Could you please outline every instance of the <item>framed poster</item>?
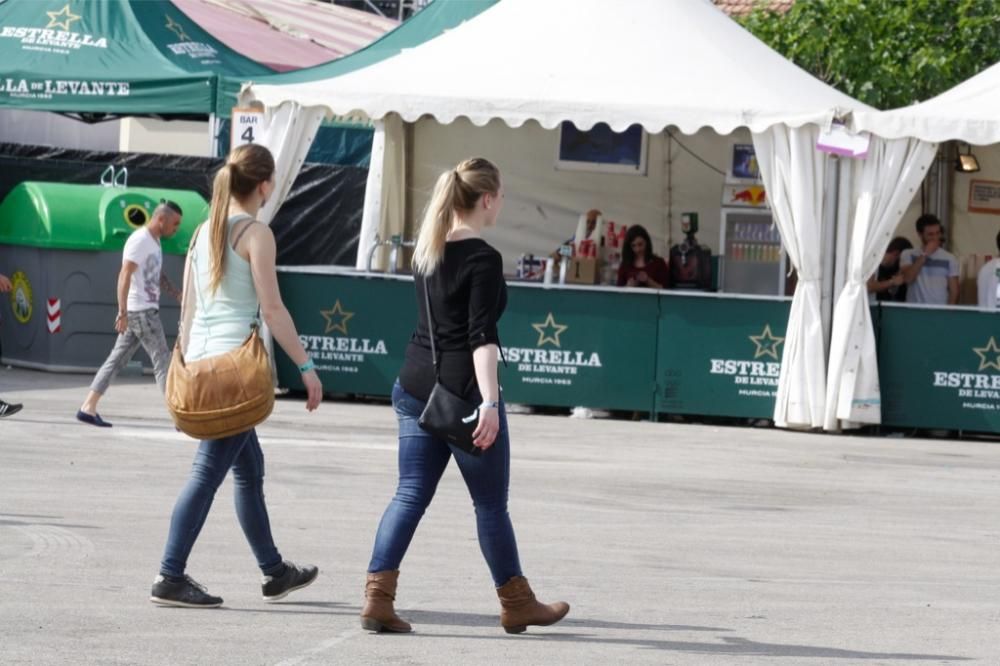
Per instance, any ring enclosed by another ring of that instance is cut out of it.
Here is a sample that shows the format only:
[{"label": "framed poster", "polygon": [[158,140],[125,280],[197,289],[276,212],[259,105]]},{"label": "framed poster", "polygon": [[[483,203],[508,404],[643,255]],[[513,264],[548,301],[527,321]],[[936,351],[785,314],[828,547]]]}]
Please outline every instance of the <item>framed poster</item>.
[{"label": "framed poster", "polygon": [[994,214],[1000,215],[1000,181],[982,180],[974,179],[970,181],[969,190],[968,210],[971,212]]},{"label": "framed poster", "polygon": [[760,173],[753,144],[734,144],[732,154],[729,177],[735,180],[747,180],[760,181]]},{"label": "framed poster", "polygon": [[647,158],[647,135],[640,125],[632,125],[623,132],[614,132],[606,123],[599,123],[589,130],[585,131],[580,130],[570,122],[562,122],[559,131],[559,138],[556,165],[556,169],[591,171],[610,173],[645,175]]}]

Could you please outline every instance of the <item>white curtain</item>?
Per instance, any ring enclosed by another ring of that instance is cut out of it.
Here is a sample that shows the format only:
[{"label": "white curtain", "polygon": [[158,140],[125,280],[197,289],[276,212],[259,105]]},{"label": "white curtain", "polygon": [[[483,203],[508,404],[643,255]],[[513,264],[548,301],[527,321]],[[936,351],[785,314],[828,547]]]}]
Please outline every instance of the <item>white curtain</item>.
[{"label": "white curtain", "polygon": [[850,188],[857,199],[847,261],[847,280],[837,300],[834,313],[829,362],[824,428],[828,430],[856,427],[862,423],[877,424],[881,422],[880,395],[875,341],[866,284],[868,279],[877,269],[894,231],[934,158],[938,146],[915,139],[899,139],[889,140],[873,137],[867,157],[852,163]]},{"label": "white curtain", "polygon": [[814,125],[791,128],[785,125],[776,125],[763,132],[753,134],[753,142],[769,202],[785,248],[798,276],[798,282],[792,302],[784,344],[774,416],[775,423],[780,427],[818,428],[823,425],[826,380],[825,364],[826,360],[822,310],[823,242],[823,192],[829,157],[815,148],[820,129]]},{"label": "white curtain", "polygon": [[383,244],[396,234],[403,235],[405,230],[406,182],[406,153],[405,126],[398,114],[389,114],[384,118],[374,123],[375,130],[367,180],[362,221],[356,265],[358,270],[367,270],[370,256],[372,270],[387,270],[389,252],[388,247],[383,245],[374,254],[376,239]]},{"label": "white curtain", "polygon": [[266,109],[264,130],[260,135],[260,143],[270,149],[275,159],[276,164],[274,192],[259,214],[257,219],[269,224],[287,196],[303,164],[326,112],[322,107],[303,107],[296,103],[285,103],[277,108]]},{"label": "white curtain", "polygon": [[[258,213],[257,220],[269,224],[287,196],[304,162],[325,114],[323,107],[303,107],[296,103],[286,103],[277,108],[265,109],[264,129],[259,133],[259,143],[270,150],[275,160],[275,188],[270,198]],[[274,358],[273,340],[266,323],[262,328],[262,338],[271,357]],[[276,365],[272,363],[272,381],[277,385]],[[241,99],[245,104],[250,101]]]},{"label": "white curtain", "polygon": [[374,258],[369,263],[369,258],[376,249],[376,244],[382,240],[379,234],[379,224],[382,208],[382,193],[383,171],[385,160],[385,123],[380,120],[374,122],[373,138],[363,206],[363,213],[355,268],[359,270],[375,269]]}]

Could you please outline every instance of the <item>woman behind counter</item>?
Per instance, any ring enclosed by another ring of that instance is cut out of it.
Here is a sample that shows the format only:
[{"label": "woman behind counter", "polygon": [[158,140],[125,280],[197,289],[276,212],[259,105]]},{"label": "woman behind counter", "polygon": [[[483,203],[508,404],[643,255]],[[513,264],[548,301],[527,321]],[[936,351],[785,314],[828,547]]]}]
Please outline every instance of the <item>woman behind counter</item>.
[{"label": "woman behind counter", "polygon": [[669,273],[667,264],[664,259],[654,254],[652,250],[652,243],[648,232],[640,225],[634,225],[628,228],[622,249],[622,258],[617,277],[617,285],[631,287],[666,288],[669,280]]}]

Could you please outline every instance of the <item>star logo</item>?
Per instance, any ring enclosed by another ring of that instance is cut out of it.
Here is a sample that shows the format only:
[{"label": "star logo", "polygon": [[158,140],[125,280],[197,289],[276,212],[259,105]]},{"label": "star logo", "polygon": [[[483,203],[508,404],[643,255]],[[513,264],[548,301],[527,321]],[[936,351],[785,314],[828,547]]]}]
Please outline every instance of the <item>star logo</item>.
[{"label": "star logo", "polygon": [[[72,22],[80,20],[82,16],[73,14],[70,10],[68,2],[59,12],[53,11],[46,12],[50,20],[46,27],[47,29],[60,28],[64,31],[68,32],[71,30],[70,25]],[[61,16],[63,20],[59,20]]]},{"label": "star logo", "polygon": [[757,346],[754,355],[754,360],[763,356],[770,356],[777,361],[781,361],[778,352],[778,347],[786,338],[774,336],[768,323],[760,335],[753,336],[748,336],[751,341]]},{"label": "star logo", "polygon": [[980,364],[978,370],[980,371],[992,368],[1000,371],[1000,347],[998,347],[995,338],[991,336],[987,345],[981,348],[973,348],[973,350],[980,358]]},{"label": "star logo", "polygon": [[553,314],[549,312],[545,321],[541,323],[535,323],[530,325],[539,333],[539,339],[536,346],[541,346],[548,342],[553,344],[557,347],[561,347],[559,336],[562,332],[568,329],[568,326],[557,324],[554,319]]},{"label": "star logo", "polygon": [[174,32],[179,40],[183,42],[189,42],[193,40],[186,34],[183,26],[175,21],[171,16],[165,15],[167,19],[167,22],[165,26],[167,30]]},{"label": "star logo", "polygon": [[334,307],[329,310],[320,310],[321,315],[326,319],[325,334],[335,331],[340,331],[343,335],[348,336],[347,323],[355,314],[343,310],[341,303],[338,299],[335,303]]}]

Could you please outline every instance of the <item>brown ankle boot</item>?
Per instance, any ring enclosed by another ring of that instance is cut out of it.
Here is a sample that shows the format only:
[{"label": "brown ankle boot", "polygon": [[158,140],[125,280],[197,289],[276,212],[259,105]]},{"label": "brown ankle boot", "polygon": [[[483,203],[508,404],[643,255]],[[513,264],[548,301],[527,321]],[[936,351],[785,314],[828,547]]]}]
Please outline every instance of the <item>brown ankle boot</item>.
[{"label": "brown ankle boot", "polygon": [[400,619],[396,614],[393,607],[399,570],[368,573],[365,590],[366,602],[361,614],[361,622],[364,629],[376,632],[387,632],[406,633],[412,631],[411,625]]},{"label": "brown ankle boot", "polygon": [[511,634],[524,632],[528,625],[548,626],[560,621],[569,611],[569,605],[564,602],[558,602],[551,604],[543,604],[537,601],[526,578],[522,576],[515,576],[502,586],[496,589],[502,606],[501,615],[501,624],[506,632]]}]

